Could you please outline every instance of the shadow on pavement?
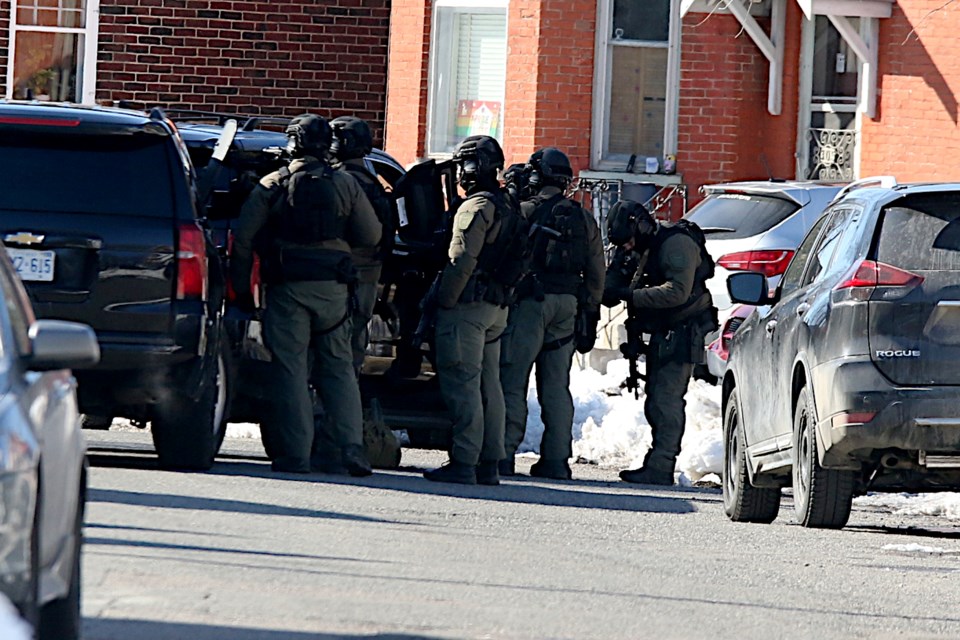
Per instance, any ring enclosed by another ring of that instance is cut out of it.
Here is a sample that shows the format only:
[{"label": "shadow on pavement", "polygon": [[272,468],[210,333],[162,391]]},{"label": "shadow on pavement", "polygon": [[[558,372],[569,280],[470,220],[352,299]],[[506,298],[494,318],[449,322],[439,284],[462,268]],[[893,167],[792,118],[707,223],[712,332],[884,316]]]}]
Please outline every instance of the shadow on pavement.
[{"label": "shadow on pavement", "polygon": [[925,537],[943,539],[960,539],[960,530],[954,527],[927,527],[905,526],[863,525],[852,525],[848,524],[843,530],[861,533],[888,535],[895,535]]},{"label": "shadow on pavement", "polygon": [[128,640],[133,637],[139,640],[331,640],[339,639],[394,640],[436,640],[444,636],[432,636],[396,633],[353,634],[343,633],[321,633],[228,627],[218,627],[201,624],[166,622],[147,620],[88,618],[84,619],[83,628],[85,640]]},{"label": "shadow on pavement", "polygon": [[[681,488],[653,487],[646,488],[669,492],[676,495],[660,496],[637,492],[645,490],[636,485],[622,487],[618,484],[592,481],[587,487],[585,481],[548,481],[525,478],[521,481],[509,481],[496,487],[456,485],[429,482],[419,475],[399,472],[377,472],[371,477],[359,479],[325,474],[296,475],[271,472],[267,465],[248,463],[219,463],[208,473],[232,476],[255,476],[308,483],[361,486],[405,493],[454,497],[465,499],[564,507],[642,512],[653,512],[683,514],[697,511],[690,499],[705,490]],[[597,491],[598,488],[612,490]]]},{"label": "shadow on pavement", "polygon": [[159,508],[233,512],[239,513],[263,515],[319,518],[385,523],[390,521],[365,516],[346,514],[336,512],[283,506],[274,504],[171,494],[152,493],[90,488],[86,499],[90,503],[100,502]]}]

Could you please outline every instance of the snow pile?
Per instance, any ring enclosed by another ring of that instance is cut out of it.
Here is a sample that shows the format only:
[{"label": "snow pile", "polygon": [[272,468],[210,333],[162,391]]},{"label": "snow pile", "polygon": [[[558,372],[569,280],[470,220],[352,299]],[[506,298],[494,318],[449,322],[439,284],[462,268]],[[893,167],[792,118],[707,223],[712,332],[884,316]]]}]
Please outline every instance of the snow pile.
[{"label": "snow pile", "polygon": [[888,544],[883,546],[882,549],[886,551],[890,551],[908,553],[917,553],[943,555],[947,552],[943,548],[926,546],[914,543],[908,544]]},{"label": "snow pile", "polygon": [[19,615],[15,607],[7,597],[0,593],[0,638],[7,640],[31,640],[33,636],[32,630],[29,624],[24,621]]},{"label": "snow pile", "polygon": [[[573,446],[574,458],[606,467],[634,468],[640,465],[652,441],[650,427],[643,413],[644,395],[641,388],[638,399],[619,386],[628,376],[629,363],[624,358],[609,362],[606,374],[590,369],[573,368],[570,387],[574,402]],[[720,417],[720,387],[693,380],[686,397],[687,424],[677,468],[693,483],[709,473],[719,473],[722,468],[722,433]],[[540,407],[536,397],[535,379],[532,375],[528,396],[528,415],[526,435],[519,451],[537,453],[543,430]]]},{"label": "snow pile", "polygon": [[941,493],[913,494],[902,493],[898,494],[870,494],[866,496],[855,498],[854,503],[858,506],[865,506],[887,510],[896,514],[916,516],[940,516],[950,519],[960,519],[960,493]]}]

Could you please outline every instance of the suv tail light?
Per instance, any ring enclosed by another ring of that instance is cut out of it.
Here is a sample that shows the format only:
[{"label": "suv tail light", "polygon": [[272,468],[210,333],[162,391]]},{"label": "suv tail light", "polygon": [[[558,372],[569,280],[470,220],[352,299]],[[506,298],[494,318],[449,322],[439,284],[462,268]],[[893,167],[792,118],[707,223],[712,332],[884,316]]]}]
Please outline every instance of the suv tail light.
[{"label": "suv tail light", "polygon": [[[261,279],[260,272],[260,260],[258,255],[254,252],[253,259],[253,263],[251,271],[251,283],[250,281],[251,290],[254,300],[259,300],[259,288]],[[236,293],[232,284],[232,279],[227,279],[226,297],[228,303],[232,303],[236,301]],[[231,230],[228,234],[227,245],[227,255],[232,257],[233,253],[234,234]]]},{"label": "suv tail light", "polygon": [[79,126],[81,120],[75,119],[37,117],[6,116],[0,117],[0,124],[18,125],[27,126],[73,127]]},{"label": "suv tail light", "polygon": [[181,225],[178,230],[177,255],[177,288],[176,295],[177,299],[198,299],[206,301],[208,296],[207,286],[208,282],[208,267],[204,231],[195,223]]},{"label": "suv tail light", "polygon": [[882,298],[886,300],[901,298],[919,285],[924,281],[923,277],[913,273],[884,263],[871,260],[863,260],[847,274],[833,290],[838,291],[849,290],[849,298],[858,301],[866,301],[870,299],[877,288],[883,288]]},{"label": "suv tail light", "polygon": [[729,271],[752,271],[761,273],[769,278],[783,274],[794,254],[793,250],[758,250],[752,251],[738,252],[724,255],[716,263]]}]

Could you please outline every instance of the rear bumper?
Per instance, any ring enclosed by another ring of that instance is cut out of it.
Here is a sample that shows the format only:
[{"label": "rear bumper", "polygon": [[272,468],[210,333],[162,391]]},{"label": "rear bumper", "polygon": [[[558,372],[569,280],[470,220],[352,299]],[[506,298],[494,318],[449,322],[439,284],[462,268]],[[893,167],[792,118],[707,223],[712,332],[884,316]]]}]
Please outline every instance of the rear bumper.
[{"label": "rear bumper", "polygon": [[[833,361],[815,369],[813,376],[819,421],[817,429],[822,456],[821,462],[825,467],[857,469],[877,451],[896,450],[909,453],[912,459],[918,459],[920,452],[933,454],[960,455],[960,386],[904,387],[894,386],[880,374],[868,356]],[[835,419],[845,413],[876,413],[872,419],[862,424],[842,424],[843,420]]]}]

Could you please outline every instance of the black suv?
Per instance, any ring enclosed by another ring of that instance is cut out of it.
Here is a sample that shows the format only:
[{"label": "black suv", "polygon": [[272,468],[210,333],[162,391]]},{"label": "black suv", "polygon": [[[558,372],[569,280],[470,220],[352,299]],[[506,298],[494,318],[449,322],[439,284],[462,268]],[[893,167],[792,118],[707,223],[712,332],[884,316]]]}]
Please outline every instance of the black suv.
[{"label": "black suv", "polygon": [[806,527],[841,528],[848,520],[853,496],[867,491],[946,490],[960,489],[960,184],[897,185],[893,178],[875,178],[845,187],[805,237],[772,297],[764,275],[757,273],[732,274],[727,284],[733,300],[761,305],[734,334],[723,389],[725,444],[724,500],[726,512],[735,521],[771,522],[777,515],[783,486],[793,486],[797,521]]},{"label": "black suv", "polygon": [[[383,151],[375,149],[365,158],[369,172],[378,175],[397,205],[397,233],[382,270],[380,300],[376,311],[391,332],[376,338],[378,346],[386,347],[387,356],[367,356],[360,385],[366,407],[378,406],[378,413],[390,427],[407,429],[414,446],[445,447],[449,438],[449,419],[428,366],[423,368],[423,352],[413,337],[421,319],[420,301],[445,262],[449,238],[450,205],[445,194],[456,194],[455,170],[451,162],[423,161],[407,169]],[[167,114],[176,122],[193,162],[212,191],[207,212],[215,240],[225,260],[229,264],[232,231],[243,203],[259,178],[287,164],[285,127],[289,118],[238,115],[196,111],[167,110]],[[226,331],[232,384],[230,416],[236,421],[263,422],[267,388],[262,382],[269,373],[263,365],[270,357],[261,340],[260,322],[230,305],[232,293],[227,291]],[[230,145],[221,162],[211,161],[217,143]],[[235,135],[224,138],[224,131],[231,119],[239,125]],[[255,266],[252,289],[263,294]]]},{"label": "black suv", "polygon": [[95,369],[76,372],[81,410],[93,416],[125,416],[141,423],[150,422],[160,464],[167,468],[209,469],[224,435],[228,386],[221,331],[225,276],[199,203],[191,160],[175,126],[158,111],[151,114],[120,109],[0,101],[0,170],[5,186],[0,192],[0,235],[30,293],[37,316],[83,322],[95,328],[103,356]]}]

